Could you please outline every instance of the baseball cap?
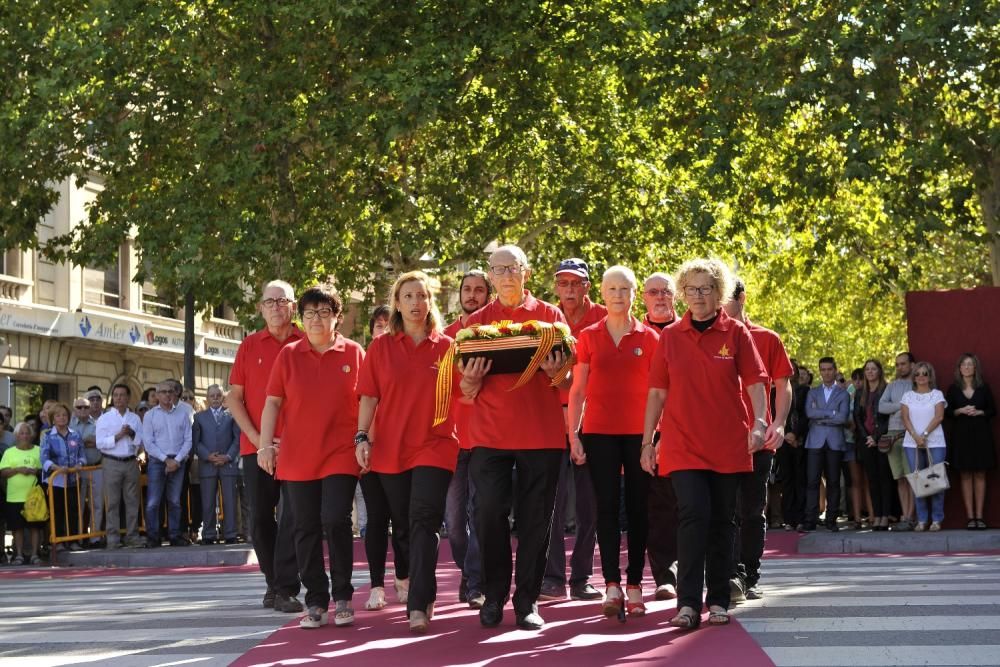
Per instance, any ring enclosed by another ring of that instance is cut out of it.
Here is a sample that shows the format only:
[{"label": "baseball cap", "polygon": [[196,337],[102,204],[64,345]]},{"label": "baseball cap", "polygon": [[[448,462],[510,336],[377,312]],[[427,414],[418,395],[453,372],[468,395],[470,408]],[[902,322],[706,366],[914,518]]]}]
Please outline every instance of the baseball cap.
[{"label": "baseball cap", "polygon": [[91,390],[84,395],[89,400],[95,399],[95,398],[99,399],[103,399],[103,393],[99,390]]},{"label": "baseball cap", "polygon": [[580,277],[589,280],[589,268],[586,262],[578,257],[561,260],[554,274],[569,273]]}]

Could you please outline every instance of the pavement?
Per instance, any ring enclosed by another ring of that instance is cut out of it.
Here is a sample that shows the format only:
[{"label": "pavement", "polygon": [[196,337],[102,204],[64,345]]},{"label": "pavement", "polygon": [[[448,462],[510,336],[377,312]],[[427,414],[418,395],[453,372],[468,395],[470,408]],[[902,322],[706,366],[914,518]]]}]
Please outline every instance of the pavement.
[{"label": "pavement", "polygon": [[[845,530],[833,533],[822,530],[807,534],[785,533],[773,530],[768,533],[769,541],[787,535],[793,542],[788,551],[800,554],[919,553],[956,554],[1000,552],[1000,530],[971,531],[963,530],[944,530],[936,533],[884,532]],[[76,552],[60,552],[55,565],[88,568],[125,568],[200,567],[256,565],[257,561],[252,546],[247,544],[174,547],[165,546],[158,549],[139,549],[95,550]],[[356,549],[361,541],[357,539]]]}]

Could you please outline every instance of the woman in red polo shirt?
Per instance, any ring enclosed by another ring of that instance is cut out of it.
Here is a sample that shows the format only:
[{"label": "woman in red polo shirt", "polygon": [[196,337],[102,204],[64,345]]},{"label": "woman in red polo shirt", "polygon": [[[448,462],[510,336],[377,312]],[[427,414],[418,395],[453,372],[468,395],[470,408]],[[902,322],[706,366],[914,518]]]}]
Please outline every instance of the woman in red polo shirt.
[{"label": "woman in red polo shirt", "polygon": [[[640,465],[650,474],[669,475],[678,501],[678,614],[669,622],[676,627],[693,630],[701,623],[703,585],[707,585],[708,623],[718,626],[729,622],[731,556],[736,495],[742,475],[752,471],[752,453],[763,448],[766,425],[764,384],[767,375],[746,326],[728,316],[721,306],[732,293],[732,277],[726,266],[718,260],[693,260],[682,265],[675,283],[688,308],[683,318],[662,330],[650,375]],[[743,386],[751,399],[754,415],[749,415],[742,398]],[[652,439],[659,423],[661,440],[655,446]]]},{"label": "woman in red polo shirt", "polygon": [[[427,631],[436,595],[436,570],[439,538],[449,483],[457,462],[458,443],[452,419],[433,427],[438,363],[447,352],[453,340],[441,333],[441,319],[431,291],[428,277],[419,270],[401,275],[391,289],[390,314],[387,332],[373,341],[363,365],[357,391],[361,398],[355,439],[357,462],[364,471],[375,476],[387,499],[395,535],[409,557],[409,587],[407,608],[411,632]],[[375,441],[369,440],[369,430],[376,434]]]},{"label": "woman in red polo shirt", "polygon": [[[630,315],[637,289],[636,277],[629,268],[614,265],[603,274],[600,291],[608,313],[604,319],[580,332],[568,406],[572,459],[578,466],[588,463],[597,504],[597,533],[606,592],[602,605],[605,615],[617,615],[624,607],[630,615],[644,615],[641,584],[645,560],[647,525],[646,503],[649,480],[640,467],[640,451],[649,371],[659,337],[655,328],[646,325]],[[628,525],[627,602],[621,590],[619,513],[620,473],[623,468],[625,477],[625,503]]]},{"label": "woman in red polo shirt", "polygon": [[[272,368],[261,418],[260,443],[271,443],[279,413],[284,421],[280,448],[273,445],[261,447],[257,456],[260,467],[283,482],[283,493],[291,505],[294,523],[296,556],[305,594],[307,612],[300,622],[302,628],[316,628],[326,624],[331,593],[335,604],[334,625],[343,626],[353,622],[351,573],[353,561],[351,509],[360,470],[354,455],[353,435],[358,413],[356,387],[364,352],[361,347],[336,331],[342,315],[342,303],[336,292],[325,287],[311,287],[300,296],[297,307],[307,336],[282,348]],[[325,531],[330,559],[330,579],[325,570],[322,540]]]}]

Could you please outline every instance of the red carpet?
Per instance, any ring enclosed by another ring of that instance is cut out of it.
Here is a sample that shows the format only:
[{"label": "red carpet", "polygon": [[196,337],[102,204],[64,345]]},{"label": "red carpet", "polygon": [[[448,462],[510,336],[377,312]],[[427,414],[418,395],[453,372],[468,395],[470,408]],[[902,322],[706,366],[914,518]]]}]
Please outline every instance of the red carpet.
[{"label": "red carpet", "polygon": [[[447,542],[443,542],[438,569],[438,604],[427,636],[410,635],[403,606],[394,603],[381,612],[366,612],[361,609],[369,594],[367,585],[354,593],[355,625],[340,629],[331,625],[315,630],[298,629],[296,618],[232,664],[239,666],[301,665],[348,657],[350,665],[475,666],[518,665],[527,660],[545,661],[546,665],[644,665],[737,663],[744,667],[773,664],[737,621],[721,628],[704,625],[694,632],[683,632],[666,624],[675,613],[675,602],[652,602],[647,594],[647,616],[622,623],[600,616],[598,602],[573,601],[542,603],[539,610],[547,624],[539,633],[516,629],[512,607],[506,605],[503,625],[492,630],[480,627],[477,611],[457,602],[458,570],[451,561]],[[362,553],[356,548],[356,569],[366,568]],[[387,596],[394,601],[391,576],[387,578]],[[592,583],[602,591],[603,583],[596,574]]]}]

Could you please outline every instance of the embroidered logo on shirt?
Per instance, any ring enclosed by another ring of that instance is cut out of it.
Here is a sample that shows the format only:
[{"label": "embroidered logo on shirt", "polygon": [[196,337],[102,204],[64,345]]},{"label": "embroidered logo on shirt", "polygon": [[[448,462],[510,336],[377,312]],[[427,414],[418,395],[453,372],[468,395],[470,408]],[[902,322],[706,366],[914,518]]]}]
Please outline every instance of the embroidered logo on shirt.
[{"label": "embroidered logo on shirt", "polygon": [[643,351],[641,347],[638,347],[634,348],[633,352],[635,356],[640,357],[643,355]]},{"label": "embroidered logo on shirt", "polygon": [[732,356],[728,347],[725,343],[717,353],[716,358],[723,359],[732,359]]}]

